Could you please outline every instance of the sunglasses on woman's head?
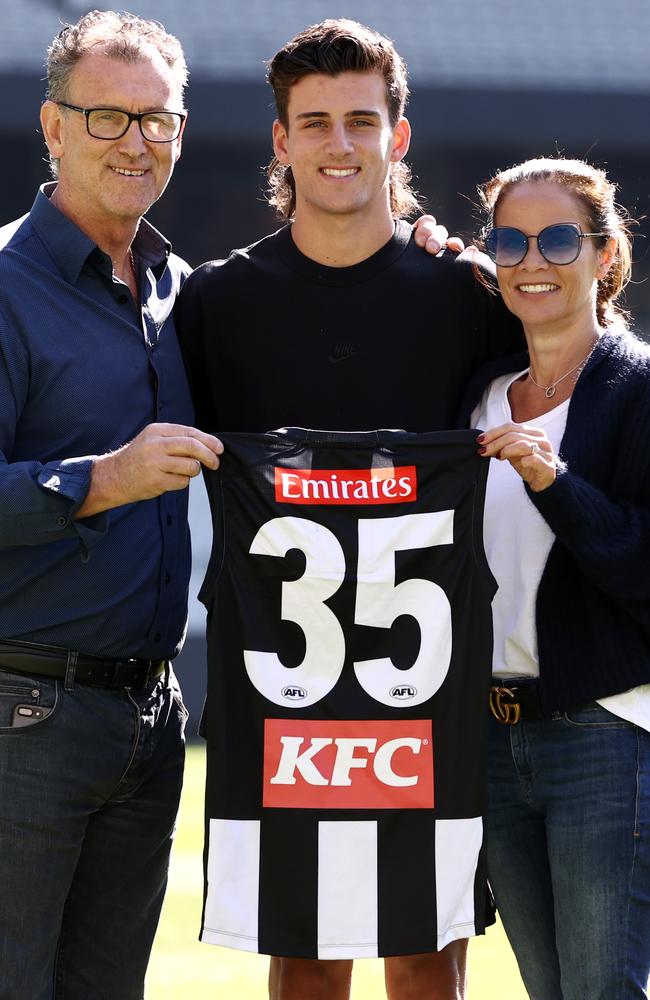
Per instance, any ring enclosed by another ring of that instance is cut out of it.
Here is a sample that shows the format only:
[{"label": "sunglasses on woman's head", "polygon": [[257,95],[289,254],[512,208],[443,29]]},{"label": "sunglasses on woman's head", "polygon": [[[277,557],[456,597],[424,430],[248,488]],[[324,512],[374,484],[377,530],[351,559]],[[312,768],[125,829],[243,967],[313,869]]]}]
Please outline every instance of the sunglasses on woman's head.
[{"label": "sunglasses on woman's head", "polygon": [[535,239],[540,253],[547,262],[557,265],[566,265],[576,260],[581,251],[583,238],[606,238],[604,233],[583,233],[578,224],[566,223],[550,225],[535,236],[528,236],[520,230],[513,227],[499,226],[490,229],[485,238],[486,252],[499,267],[512,267],[522,262],[527,254],[530,240]]}]

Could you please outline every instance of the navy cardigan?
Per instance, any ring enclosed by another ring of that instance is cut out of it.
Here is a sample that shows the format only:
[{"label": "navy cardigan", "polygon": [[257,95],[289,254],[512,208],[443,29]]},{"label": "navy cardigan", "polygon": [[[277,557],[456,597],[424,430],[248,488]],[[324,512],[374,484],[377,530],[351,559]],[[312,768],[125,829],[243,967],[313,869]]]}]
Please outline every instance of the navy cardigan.
[{"label": "navy cardigan", "polygon": [[[538,588],[536,608],[541,698],[546,710],[565,710],[591,700],[612,695],[650,681],[650,348],[627,333],[603,335],[579,378],[570,401],[565,432],[560,449],[561,466],[554,484],[537,494],[525,487],[531,500],[556,536]],[[461,425],[466,425],[487,384],[496,376],[528,367],[528,356],[524,353],[487,365],[472,379],[465,396]]]}]

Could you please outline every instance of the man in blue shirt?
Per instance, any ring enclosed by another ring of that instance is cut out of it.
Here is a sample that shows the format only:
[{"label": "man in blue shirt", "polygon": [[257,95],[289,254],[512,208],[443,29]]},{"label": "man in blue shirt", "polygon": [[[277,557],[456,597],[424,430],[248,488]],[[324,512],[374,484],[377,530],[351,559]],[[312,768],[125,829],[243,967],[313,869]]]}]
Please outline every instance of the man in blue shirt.
[{"label": "man in blue shirt", "polygon": [[215,469],[221,447],[217,439],[193,428],[191,403],[173,325],[173,302],[189,269],[141,216],[164,190],[180,152],[186,68],[180,44],[157,25],[126,15],[93,12],[60,33],[48,51],[48,95],[40,119],[57,181],[40,189],[29,215],[0,230],[0,887],[0,1000],[100,1000],[141,1000],[145,969],[161,905],[182,773],[184,711],[169,663],[183,641],[190,562],[186,487],[203,465]]}]

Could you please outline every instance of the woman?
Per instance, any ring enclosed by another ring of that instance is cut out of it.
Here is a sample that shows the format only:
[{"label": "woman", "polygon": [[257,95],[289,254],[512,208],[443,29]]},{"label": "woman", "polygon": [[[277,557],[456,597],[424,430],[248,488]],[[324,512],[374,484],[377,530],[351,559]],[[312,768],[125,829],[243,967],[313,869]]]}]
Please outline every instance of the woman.
[{"label": "woman", "polygon": [[489,868],[496,901],[530,996],[536,1000],[617,1000],[646,997],[650,957],[650,350],[631,335],[615,303],[630,273],[630,241],[624,218],[614,203],[614,187],[602,172],[578,160],[532,160],[497,175],[481,190],[488,217],[484,246],[496,264],[499,288],[507,306],[522,322],[529,352],[496,369],[472,417],[475,426],[488,428],[478,439],[482,456],[499,459],[491,464],[485,515],[486,551],[499,588],[494,604],[495,639],[490,746]]}]

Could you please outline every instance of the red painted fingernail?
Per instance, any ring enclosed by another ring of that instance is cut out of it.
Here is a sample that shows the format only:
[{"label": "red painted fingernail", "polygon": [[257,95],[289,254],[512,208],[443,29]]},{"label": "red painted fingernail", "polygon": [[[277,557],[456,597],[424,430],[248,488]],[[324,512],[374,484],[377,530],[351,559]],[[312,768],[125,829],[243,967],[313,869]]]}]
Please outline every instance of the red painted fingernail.
[{"label": "red painted fingernail", "polygon": [[485,435],[483,434],[481,434],[477,436],[476,441],[480,444],[482,444],[483,443],[485,439]]},{"label": "red painted fingernail", "polygon": [[487,451],[487,448],[485,447],[479,447],[477,450],[478,454],[483,455],[485,455]]}]

